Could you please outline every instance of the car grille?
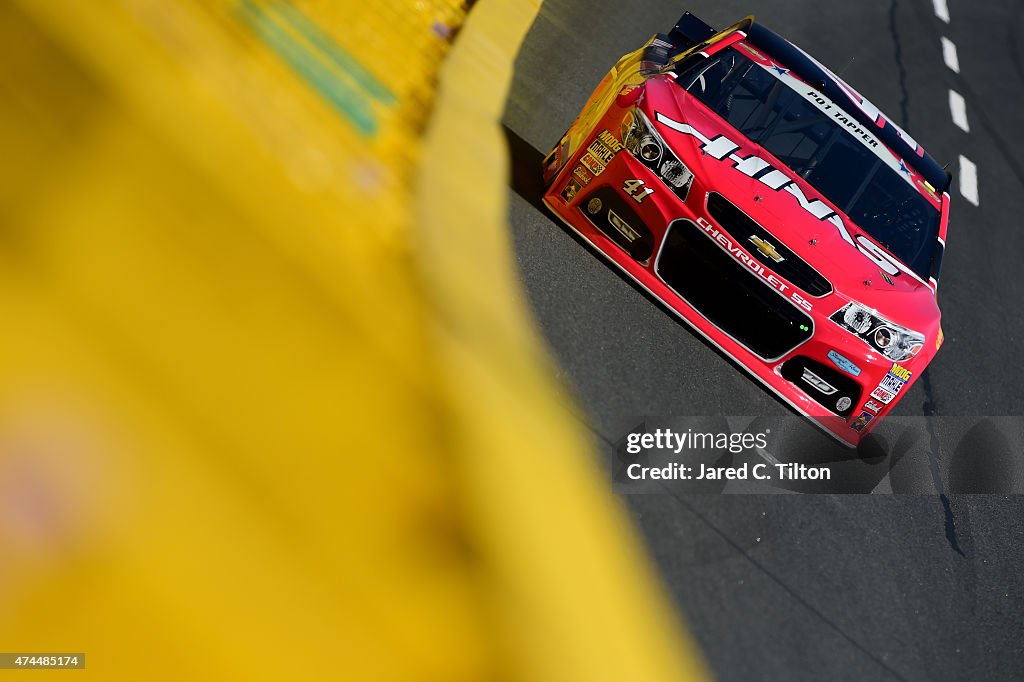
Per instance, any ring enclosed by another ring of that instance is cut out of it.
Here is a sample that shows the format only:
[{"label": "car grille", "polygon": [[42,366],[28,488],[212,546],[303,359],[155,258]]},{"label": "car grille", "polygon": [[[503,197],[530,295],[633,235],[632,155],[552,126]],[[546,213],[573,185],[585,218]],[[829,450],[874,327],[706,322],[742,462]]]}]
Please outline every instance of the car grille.
[{"label": "car grille", "polygon": [[[712,192],[708,194],[707,207],[709,215],[737,242],[743,243],[744,247],[750,254],[787,281],[814,297],[821,297],[832,293],[833,288],[829,281],[762,227],[720,194]],[[762,252],[751,243],[752,238],[768,241],[782,259],[777,261]]]},{"label": "car grille", "polygon": [[656,264],[656,272],[666,284],[711,322],[762,359],[775,360],[785,355],[811,337],[813,333],[813,322],[811,318],[723,250],[694,223],[678,219],[670,226]]}]

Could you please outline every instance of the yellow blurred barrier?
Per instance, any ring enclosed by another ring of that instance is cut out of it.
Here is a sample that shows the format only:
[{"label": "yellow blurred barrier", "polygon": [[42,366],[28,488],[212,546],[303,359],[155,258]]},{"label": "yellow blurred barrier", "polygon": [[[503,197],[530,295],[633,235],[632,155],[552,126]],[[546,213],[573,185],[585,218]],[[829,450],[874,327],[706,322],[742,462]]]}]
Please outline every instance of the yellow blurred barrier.
[{"label": "yellow blurred barrier", "polygon": [[442,68],[439,96],[425,140],[423,181],[418,192],[422,262],[437,313],[439,367],[457,416],[459,445],[453,451],[467,506],[467,520],[487,568],[488,590],[483,594],[512,679],[535,682],[705,679],[706,675],[693,644],[682,635],[662,591],[580,433],[551,377],[555,372],[537,359],[544,357],[519,292],[507,224],[507,149],[499,124],[511,82],[513,60],[540,4],[523,0],[485,0],[475,7]]},{"label": "yellow blurred barrier", "polygon": [[[86,653],[86,671],[41,673],[105,679],[600,680],[680,679],[697,670],[618,511],[586,457],[582,437],[565,421],[516,297],[504,239],[503,155],[496,125],[515,50],[536,8],[522,1],[483,0],[473,9],[443,69],[440,105],[433,109],[436,77],[466,10],[460,1],[125,0],[104,2],[18,1],[0,4],[0,149],[0,306],[5,324],[0,341],[0,651]],[[484,301],[459,294],[464,281],[490,292]],[[479,170],[472,198],[454,179]],[[439,229],[447,225],[461,240],[461,258]]]}]

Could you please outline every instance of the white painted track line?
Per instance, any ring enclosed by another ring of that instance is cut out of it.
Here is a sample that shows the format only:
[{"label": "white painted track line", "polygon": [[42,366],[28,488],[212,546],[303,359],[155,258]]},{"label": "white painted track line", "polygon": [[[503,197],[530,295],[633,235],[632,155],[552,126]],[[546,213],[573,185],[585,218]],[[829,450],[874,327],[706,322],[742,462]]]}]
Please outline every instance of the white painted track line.
[{"label": "white painted track line", "polygon": [[960,193],[971,203],[977,207],[979,204],[977,170],[976,165],[961,154],[959,157],[959,177]]},{"label": "white painted track line", "polygon": [[932,0],[935,14],[939,19],[948,24],[950,21],[950,17],[946,0]]},{"label": "white painted track line", "polygon": [[966,105],[962,96],[954,90],[949,90],[949,104],[952,118],[954,123],[965,132],[969,132],[969,125],[967,120]]},{"label": "white painted track line", "polygon": [[960,69],[957,51],[955,44],[943,35],[941,39],[943,59],[947,67],[951,69],[955,73],[960,73]]}]

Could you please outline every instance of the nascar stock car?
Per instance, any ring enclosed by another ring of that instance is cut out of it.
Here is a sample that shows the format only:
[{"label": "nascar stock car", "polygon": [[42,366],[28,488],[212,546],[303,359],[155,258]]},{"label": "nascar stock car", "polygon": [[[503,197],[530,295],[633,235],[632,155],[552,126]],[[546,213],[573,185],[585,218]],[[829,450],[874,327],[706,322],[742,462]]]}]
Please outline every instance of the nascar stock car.
[{"label": "nascar stock car", "polygon": [[622,58],[594,91],[578,118],[544,160],[545,205],[635,281],[794,408],[846,444],[856,446],[894,406],[933,358],[943,340],[936,296],[948,219],[950,174],[871,103],[812,57],[748,17],[720,33],[687,11],[668,35],[657,34],[642,48]]}]

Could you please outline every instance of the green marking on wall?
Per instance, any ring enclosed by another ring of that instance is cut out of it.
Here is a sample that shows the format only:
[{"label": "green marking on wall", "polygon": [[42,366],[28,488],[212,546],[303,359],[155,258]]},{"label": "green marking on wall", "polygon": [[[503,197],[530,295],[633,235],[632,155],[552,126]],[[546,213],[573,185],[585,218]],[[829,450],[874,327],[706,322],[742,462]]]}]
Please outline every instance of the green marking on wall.
[{"label": "green marking on wall", "polygon": [[[379,126],[371,99],[390,106],[397,102],[394,94],[298,9],[285,2],[276,2],[266,8],[252,0],[241,0],[240,11],[246,22],[265,43],[363,135],[374,136]],[[293,32],[297,32],[302,39],[298,39]]]},{"label": "green marking on wall", "polygon": [[300,32],[306,40],[317,48],[336,65],[345,72],[369,94],[383,103],[390,105],[396,102],[394,94],[354,58],[342,48],[314,22],[294,6],[287,2],[278,2],[273,5],[273,10],[283,16],[293,28]]}]

